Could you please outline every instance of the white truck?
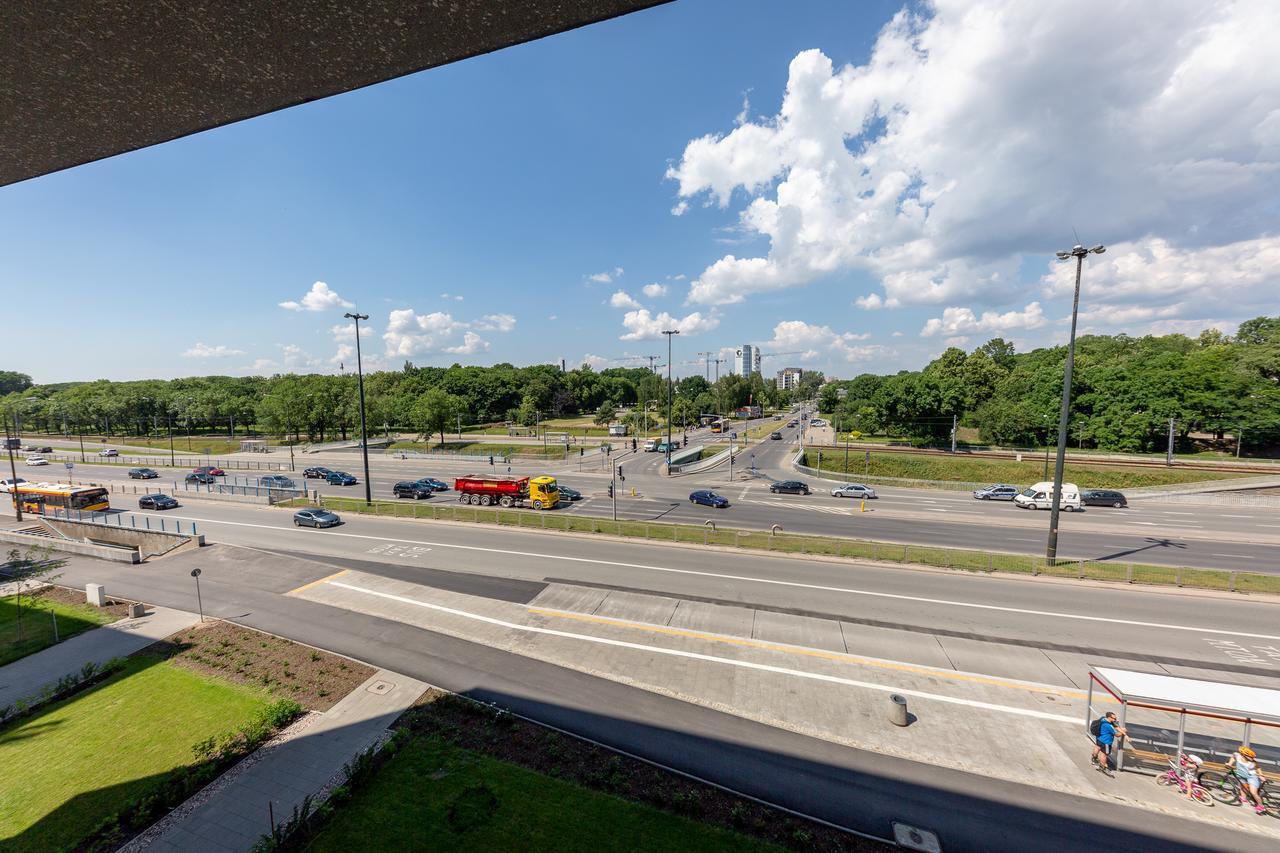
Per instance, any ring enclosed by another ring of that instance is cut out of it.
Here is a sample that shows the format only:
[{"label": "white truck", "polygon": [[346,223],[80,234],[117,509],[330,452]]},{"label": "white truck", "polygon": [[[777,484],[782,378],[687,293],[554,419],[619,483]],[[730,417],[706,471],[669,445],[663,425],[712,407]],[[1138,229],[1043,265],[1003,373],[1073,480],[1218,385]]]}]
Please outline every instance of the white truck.
[{"label": "white truck", "polygon": [[[1037,483],[1024,490],[1013,498],[1015,505],[1025,509],[1051,509],[1054,485],[1051,481]],[[1068,512],[1073,512],[1081,508],[1081,501],[1079,489],[1075,484],[1063,482],[1059,508]]]}]

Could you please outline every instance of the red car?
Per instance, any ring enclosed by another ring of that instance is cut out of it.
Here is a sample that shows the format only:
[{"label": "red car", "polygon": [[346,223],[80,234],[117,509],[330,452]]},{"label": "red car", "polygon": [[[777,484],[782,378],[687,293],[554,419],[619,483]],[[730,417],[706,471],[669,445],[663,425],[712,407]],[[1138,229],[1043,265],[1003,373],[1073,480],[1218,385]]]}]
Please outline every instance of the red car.
[{"label": "red car", "polygon": [[225,471],[215,466],[202,466],[194,469],[194,473],[205,474],[217,477],[225,476]]}]

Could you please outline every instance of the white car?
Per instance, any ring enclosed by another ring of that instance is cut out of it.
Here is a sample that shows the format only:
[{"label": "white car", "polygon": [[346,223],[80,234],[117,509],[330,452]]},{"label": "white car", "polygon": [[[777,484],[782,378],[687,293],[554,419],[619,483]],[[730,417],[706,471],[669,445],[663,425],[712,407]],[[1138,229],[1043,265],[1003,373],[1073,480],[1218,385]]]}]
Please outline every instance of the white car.
[{"label": "white car", "polygon": [[45,466],[49,464],[48,460],[41,456],[31,456],[26,459],[26,464],[29,466]]},{"label": "white car", "polygon": [[866,485],[849,483],[839,486],[831,490],[831,495],[835,497],[846,497],[858,499],[876,499],[877,495],[874,489]]},{"label": "white car", "polygon": [[117,449],[111,448],[99,450],[98,456],[103,457],[118,457],[119,453]]},{"label": "white car", "polygon": [[8,478],[0,479],[0,492],[12,492],[15,485],[20,485],[28,482],[23,478]]}]

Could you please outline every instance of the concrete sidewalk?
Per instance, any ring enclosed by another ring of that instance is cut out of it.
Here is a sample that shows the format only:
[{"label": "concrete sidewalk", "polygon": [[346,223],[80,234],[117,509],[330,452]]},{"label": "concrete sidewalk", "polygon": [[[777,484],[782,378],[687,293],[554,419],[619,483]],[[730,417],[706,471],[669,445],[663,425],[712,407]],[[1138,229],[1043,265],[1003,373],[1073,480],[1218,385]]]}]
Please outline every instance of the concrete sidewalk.
[{"label": "concrete sidewalk", "polygon": [[123,849],[132,853],[143,850],[182,853],[248,851],[260,837],[270,832],[272,814],[277,825],[284,823],[306,796],[314,796],[339,781],[345,765],[383,736],[389,725],[427,689],[426,683],[382,669],[327,711],[310,715],[289,728],[284,735],[246,759]]},{"label": "concrete sidewalk", "polygon": [[134,619],[126,619],[88,631],[0,668],[0,708],[37,694],[45,685],[54,683],[61,677],[77,672],[87,663],[102,664],[114,658],[129,655],[196,623],[199,616],[187,612],[158,607],[149,607],[145,616]]}]

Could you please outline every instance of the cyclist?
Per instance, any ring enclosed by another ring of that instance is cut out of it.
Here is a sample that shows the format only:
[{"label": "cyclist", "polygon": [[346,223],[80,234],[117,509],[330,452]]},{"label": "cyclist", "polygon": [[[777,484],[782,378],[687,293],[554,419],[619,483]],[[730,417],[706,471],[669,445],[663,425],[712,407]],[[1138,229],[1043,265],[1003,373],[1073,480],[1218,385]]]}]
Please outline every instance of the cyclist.
[{"label": "cyclist", "polygon": [[[1228,758],[1227,768],[1233,770],[1240,784],[1243,793],[1254,802],[1256,813],[1263,814],[1265,809],[1260,796],[1261,778],[1254,750],[1248,746],[1243,745]],[[1241,802],[1246,801],[1242,795]]]},{"label": "cyclist", "polygon": [[1115,713],[1109,711],[1092,725],[1090,729],[1091,733],[1096,731],[1091,758],[1091,762],[1097,765],[1098,771],[1108,776],[1112,775],[1108,757],[1112,750],[1116,736],[1123,738],[1127,731],[1118,725],[1118,721]]}]

